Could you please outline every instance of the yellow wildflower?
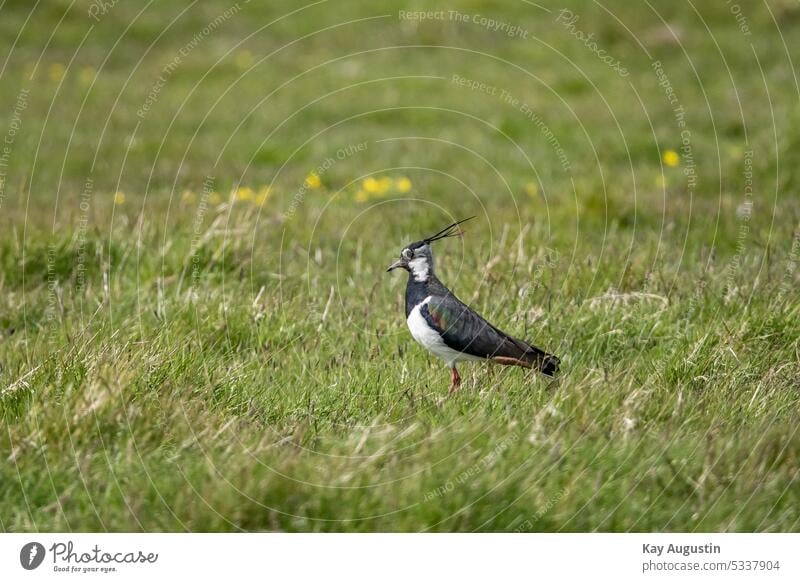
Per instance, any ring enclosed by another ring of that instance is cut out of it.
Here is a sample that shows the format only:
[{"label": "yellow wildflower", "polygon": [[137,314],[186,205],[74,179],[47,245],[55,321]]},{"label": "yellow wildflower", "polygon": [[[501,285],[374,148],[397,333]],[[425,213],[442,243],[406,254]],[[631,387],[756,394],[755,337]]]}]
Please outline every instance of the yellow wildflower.
[{"label": "yellow wildflower", "polygon": [[65,73],[65,68],[63,64],[58,63],[54,63],[49,66],[48,72],[49,76],[52,81],[59,81],[63,77]]},{"label": "yellow wildflower", "polygon": [[196,197],[195,193],[190,190],[184,190],[181,198],[184,203],[189,204],[193,203],[196,201]]},{"label": "yellow wildflower", "polygon": [[254,61],[253,55],[250,51],[246,50],[241,50],[236,53],[235,58],[235,65],[241,69],[246,69],[250,67]]},{"label": "yellow wildflower", "polygon": [[253,189],[248,187],[240,187],[235,191],[234,196],[235,200],[240,201],[253,201],[256,197],[255,193]]},{"label": "yellow wildflower", "polygon": [[678,153],[673,150],[665,150],[662,156],[662,159],[665,164],[670,167],[676,167],[679,163],[680,159]]},{"label": "yellow wildflower", "polygon": [[400,177],[396,182],[396,188],[398,192],[403,193],[410,191],[412,187],[412,183],[410,179],[406,177]]},{"label": "yellow wildflower", "polygon": [[369,197],[369,194],[365,191],[363,189],[359,189],[356,193],[355,196],[355,200],[358,202],[362,203],[368,201]]},{"label": "yellow wildflower", "polygon": [[373,177],[369,177],[364,179],[362,183],[363,190],[369,194],[379,193],[380,188],[379,182]]},{"label": "yellow wildflower", "polygon": [[259,191],[258,195],[256,197],[255,201],[258,206],[263,206],[267,201],[271,195],[271,191],[269,187],[263,186]]},{"label": "yellow wildflower", "polygon": [[538,185],[534,182],[529,182],[525,184],[525,191],[528,195],[532,197],[536,197],[538,194]]},{"label": "yellow wildflower", "polygon": [[315,189],[320,188],[321,184],[321,179],[315,171],[311,171],[305,180],[305,185],[311,189]]},{"label": "yellow wildflower", "polygon": [[120,205],[124,204],[126,200],[126,197],[124,193],[120,191],[117,191],[114,195],[114,203]]}]

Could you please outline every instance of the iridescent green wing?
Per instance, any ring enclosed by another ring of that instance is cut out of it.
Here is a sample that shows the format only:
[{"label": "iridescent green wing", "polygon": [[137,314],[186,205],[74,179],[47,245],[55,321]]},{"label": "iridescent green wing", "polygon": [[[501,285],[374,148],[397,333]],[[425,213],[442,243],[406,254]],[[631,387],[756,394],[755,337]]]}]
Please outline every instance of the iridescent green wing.
[{"label": "iridescent green wing", "polygon": [[421,309],[421,313],[429,325],[439,333],[448,347],[467,354],[485,358],[499,356],[519,357],[524,350],[515,344],[507,335],[494,327],[451,295],[445,296],[435,296]]}]

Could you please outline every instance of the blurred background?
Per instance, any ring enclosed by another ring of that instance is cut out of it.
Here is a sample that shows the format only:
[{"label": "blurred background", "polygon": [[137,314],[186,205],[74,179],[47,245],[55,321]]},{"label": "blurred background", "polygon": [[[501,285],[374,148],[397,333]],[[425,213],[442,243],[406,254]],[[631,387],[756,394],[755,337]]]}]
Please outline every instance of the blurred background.
[{"label": "blurred background", "polygon": [[[309,2],[6,1],[0,5],[0,337],[0,409],[4,423],[0,529],[291,530],[796,530],[800,442],[797,437],[798,313],[800,86],[795,68],[800,7],[795,1],[608,2]],[[440,277],[460,296],[497,325],[561,355],[568,374],[554,386],[517,372],[472,367],[462,395],[446,401],[447,371],[414,344],[403,322],[404,276],[382,273],[404,245],[472,214],[466,236],[435,248]]]}]

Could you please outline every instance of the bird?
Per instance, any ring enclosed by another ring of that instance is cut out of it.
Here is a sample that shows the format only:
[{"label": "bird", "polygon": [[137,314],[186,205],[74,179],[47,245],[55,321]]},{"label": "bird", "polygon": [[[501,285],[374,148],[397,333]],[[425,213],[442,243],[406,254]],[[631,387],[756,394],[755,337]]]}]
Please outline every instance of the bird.
[{"label": "bird", "polygon": [[471,217],[453,223],[433,235],[405,246],[400,253],[400,258],[388,267],[387,272],[402,268],[408,272],[405,300],[406,321],[413,338],[427,350],[445,361],[451,372],[450,395],[459,389],[462,379],[456,365],[462,361],[485,361],[534,369],[549,377],[554,377],[559,370],[560,359],[554,355],[498,329],[460,300],[436,277],[431,244],[436,241],[451,237],[464,235],[459,225],[475,217]]}]

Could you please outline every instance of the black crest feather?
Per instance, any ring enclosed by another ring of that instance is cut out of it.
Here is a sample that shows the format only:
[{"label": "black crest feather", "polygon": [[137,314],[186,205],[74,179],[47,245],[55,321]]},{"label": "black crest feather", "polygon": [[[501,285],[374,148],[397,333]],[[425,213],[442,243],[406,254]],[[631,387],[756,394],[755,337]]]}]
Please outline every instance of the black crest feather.
[{"label": "black crest feather", "polygon": [[433,235],[424,239],[424,243],[428,243],[445,238],[464,235],[462,230],[457,228],[457,226],[476,217],[473,216],[468,218],[455,222]]}]

